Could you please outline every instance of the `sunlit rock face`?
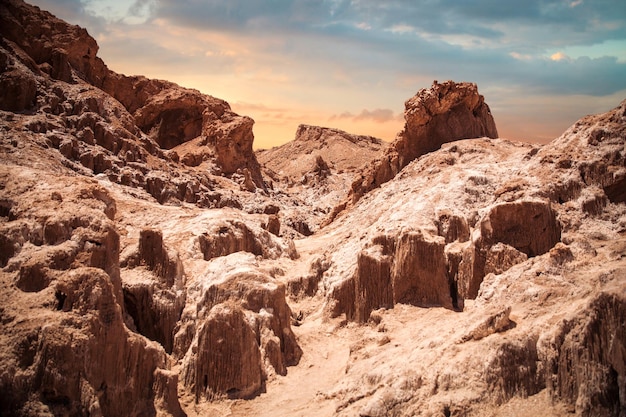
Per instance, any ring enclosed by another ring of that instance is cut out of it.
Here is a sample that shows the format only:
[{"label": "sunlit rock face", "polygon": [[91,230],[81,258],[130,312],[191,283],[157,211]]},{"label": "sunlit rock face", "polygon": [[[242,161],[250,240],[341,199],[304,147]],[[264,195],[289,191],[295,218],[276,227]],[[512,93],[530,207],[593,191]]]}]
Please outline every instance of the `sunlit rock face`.
[{"label": "sunlit rock face", "polygon": [[464,82],[460,83],[449,81],[440,84],[436,80],[430,89],[421,89],[416,95],[405,102],[405,126],[382,158],[375,162],[371,168],[364,172],[363,177],[353,182],[351,197],[353,201],[357,200],[365,193],[390,180],[403,168],[416,158],[440,148],[442,144],[457,140],[482,137],[497,138],[498,134],[494,120],[483,96],[479,94],[476,84]]},{"label": "sunlit rock face", "polygon": [[583,118],[550,144],[540,146],[499,139],[488,107],[474,84],[447,81],[423,90],[406,102],[405,127],[392,144],[330,128],[302,125],[287,145],[253,154],[253,119],[233,113],[227,102],[168,82],[114,74],[97,56],[98,44],[84,31],[18,0],[0,3],[0,364],[0,415],[121,416],[291,415],[434,416],[534,415],[621,416],[625,414],[626,300],[626,101],[607,113]]}]

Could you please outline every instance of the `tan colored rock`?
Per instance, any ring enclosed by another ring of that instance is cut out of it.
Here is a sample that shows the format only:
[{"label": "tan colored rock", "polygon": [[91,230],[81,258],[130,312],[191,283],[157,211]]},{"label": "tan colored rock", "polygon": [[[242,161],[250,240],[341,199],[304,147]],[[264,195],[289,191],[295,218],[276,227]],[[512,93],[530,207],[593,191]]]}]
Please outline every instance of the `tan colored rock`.
[{"label": "tan colored rock", "polygon": [[144,263],[149,270],[153,271],[156,276],[163,279],[167,286],[173,286],[176,280],[180,280],[183,274],[181,263],[177,256],[170,256],[166,247],[164,246],[162,233],[157,230],[146,229],[141,231],[139,240],[138,251],[139,262]]},{"label": "tan colored rock", "polygon": [[330,297],[333,301],[330,314],[334,316],[344,313],[348,319],[366,323],[372,311],[381,308],[392,308],[397,302],[422,306],[441,306],[453,309],[452,296],[443,240],[439,237],[432,238],[419,231],[406,231],[396,238],[384,235],[375,237],[372,245],[359,253],[354,276],[333,288]]},{"label": "tan colored rock", "polygon": [[268,218],[267,222],[264,228],[268,231],[276,236],[280,236],[280,220],[278,216],[274,214],[270,214]]},{"label": "tan colored rock", "polygon": [[444,244],[441,240],[427,236],[421,231],[404,233],[397,239],[393,273],[393,298],[396,303],[408,303],[416,305],[427,306],[437,305],[452,309],[452,304],[445,257],[444,252]]},{"label": "tan colored rock", "polygon": [[237,221],[228,221],[215,224],[211,229],[198,236],[198,240],[200,248],[205,260],[209,260],[218,257],[241,251],[250,253],[268,258],[276,258],[282,254],[282,249],[279,244],[275,243],[270,232],[262,229],[255,231],[248,227],[245,223]]},{"label": "tan colored rock", "polygon": [[98,86],[106,76],[107,69],[102,60],[97,57],[98,45],[85,29],[78,26],[70,25],[46,12],[27,4],[20,0],[9,0],[3,3],[2,25],[0,33],[3,37],[14,42],[28,54],[32,59],[29,63],[30,70],[39,71],[38,65],[44,69],[49,68],[50,76],[63,81],[72,81],[76,76]]},{"label": "tan colored rock", "polygon": [[447,81],[440,85],[436,80],[430,89],[423,89],[405,103],[405,126],[382,158],[376,161],[370,169],[359,179],[352,184],[351,201],[356,202],[366,193],[393,178],[401,169],[420,156],[440,148],[442,144],[461,139],[484,137],[496,138],[498,136],[495,124],[489,108],[473,83],[458,83]]},{"label": "tan colored rock", "polygon": [[527,260],[529,256],[509,245],[499,242],[487,250],[484,271],[485,275],[490,273],[499,274],[507,270],[511,267]]},{"label": "tan colored rock", "polygon": [[626,320],[626,301],[623,290],[600,293],[575,317],[570,321],[564,322],[555,338],[555,355],[549,357],[546,382],[549,389],[556,398],[563,399],[575,406],[575,414],[583,416],[604,415],[619,416],[626,409],[622,395],[626,388],[626,336],[623,324]]},{"label": "tan colored rock", "polygon": [[[277,283],[271,278],[255,270],[241,270],[250,261],[243,254],[217,261],[215,272],[220,274],[219,280],[193,298],[195,304],[193,316],[183,315],[183,320],[194,320],[196,325],[189,325],[177,333],[178,356],[184,353],[182,376],[182,381],[198,400],[223,395],[235,398],[245,398],[257,395],[269,373],[284,375],[288,366],[297,364],[302,352],[290,327],[291,311],[285,301],[285,286]],[[229,272],[231,266],[226,266],[226,271],[218,265],[230,265],[230,259],[241,259],[240,267]]]},{"label": "tan colored rock", "polygon": [[[351,134],[338,129],[306,125],[299,125],[293,141],[271,149],[257,151],[257,156],[266,176],[272,179],[275,191],[284,190],[292,199],[292,204],[286,204],[283,213],[283,225],[294,229],[299,234],[307,236],[316,230],[332,209],[346,199],[352,183],[360,174],[388,145],[382,140],[369,136]],[[315,210],[308,210],[309,206],[315,206]]]},{"label": "tan colored rock", "polygon": [[499,204],[492,208],[489,214],[482,222],[480,226],[482,239],[486,245],[502,242],[511,246],[531,257],[546,253],[560,240],[561,232],[561,227],[551,206],[543,202],[523,201],[521,202]]},{"label": "tan colored rock", "polygon": [[530,337],[503,343],[498,346],[496,351],[490,358],[490,362],[486,365],[485,380],[495,401],[502,404],[516,395],[528,397],[536,394],[545,388],[545,382],[541,374],[542,369],[537,350],[536,342],[531,335]]},{"label": "tan colored rock", "polygon": [[260,391],[264,377],[260,351],[256,339],[256,334],[247,321],[244,313],[240,307],[234,304],[217,304],[212,308],[205,322],[199,327],[195,344],[191,348],[182,370],[182,383],[199,399],[203,397],[208,398],[213,398],[219,395],[227,395],[231,398],[249,398],[256,394]]},{"label": "tan colored rock", "polygon": [[186,415],[182,409],[178,400],[178,373],[171,371],[160,369],[156,369],[154,376],[154,380],[153,389],[155,398],[156,417],[165,416],[182,417]]},{"label": "tan colored rock", "polygon": [[[261,189],[265,187],[253,149],[252,119],[235,114],[225,101],[201,94],[198,90],[187,89],[166,81],[148,79],[144,77],[127,77],[110,71],[97,56],[98,45],[83,28],[69,25],[47,13],[17,0],[3,3],[2,24],[2,35],[24,51],[10,53],[3,49],[4,63],[0,82],[5,86],[2,91],[7,93],[6,99],[0,99],[0,105],[9,110],[22,110],[35,104],[35,76],[40,74],[40,67],[45,69],[52,80],[86,84],[106,93],[123,105],[126,110],[114,112],[115,116],[124,119],[124,130],[111,131],[108,126],[91,126],[98,144],[115,154],[121,153],[133,162],[142,157],[139,148],[144,146],[149,154],[163,155],[154,145],[162,149],[171,149],[183,143],[202,136],[204,145],[212,149],[205,153],[213,158],[223,174],[230,175],[241,169],[249,170],[253,183]],[[101,113],[114,104],[102,105],[102,99],[93,101],[85,106],[83,102],[63,104],[66,94],[61,97],[47,96],[51,100],[47,105],[53,114],[72,113],[76,115],[86,112]],[[154,140],[154,144],[143,143],[138,146],[132,142],[142,142],[141,131]],[[93,167],[88,157],[84,155],[85,165]],[[114,163],[101,170],[97,173],[112,169]],[[6,55],[19,56],[19,61]],[[77,154],[71,159],[79,159]]]},{"label": "tan colored rock", "polygon": [[443,210],[438,213],[438,216],[435,222],[436,223],[439,235],[445,238],[446,243],[451,243],[455,241],[464,242],[468,241],[470,237],[470,229],[467,221],[462,215],[455,214],[448,210]]},{"label": "tan colored rock", "polygon": [[278,147],[260,151],[258,155],[259,161],[263,166],[270,169],[280,176],[288,178],[292,182],[298,182],[304,174],[318,166],[318,157],[323,163],[320,169],[324,171],[329,170],[335,174],[342,172],[350,172],[355,173],[376,158],[386,146],[382,140],[369,136],[353,135],[338,129],[307,125],[300,125],[296,131],[294,140]]},{"label": "tan colored rock", "polygon": [[515,323],[510,320],[511,307],[509,305],[508,307],[500,309],[489,315],[486,320],[475,327],[468,333],[461,338],[460,343],[466,342],[472,340],[480,340],[492,334],[508,330],[515,326]]},{"label": "tan colored rock", "polygon": [[392,280],[393,262],[393,247],[386,247],[382,245],[376,245],[361,252],[358,257],[357,262],[357,267],[355,279],[355,320],[361,322],[366,322],[369,318],[372,311],[381,308],[391,308],[394,304],[394,288]]},{"label": "tan colored rock", "polygon": [[[18,0],[0,3],[0,77],[13,71],[36,84],[34,99],[26,104],[20,92],[4,95],[29,111],[2,110],[0,120],[0,415],[274,415],[485,415],[620,415],[624,413],[624,299],[626,208],[624,203],[626,102],[604,114],[583,118],[556,140],[544,146],[488,138],[466,139],[438,145],[446,133],[489,131],[489,117],[472,85],[437,84],[407,104],[407,124],[396,145],[366,174],[378,184],[355,203],[344,201],[342,219],[320,228],[321,220],[344,199],[361,166],[378,155],[383,144],[326,129],[302,126],[293,144],[260,153],[259,159],[272,155],[264,169],[272,183],[266,188],[255,176],[250,119],[234,114],[225,102],[163,81],[110,73],[96,55],[97,43],[84,32]],[[442,145],[410,161],[413,154]],[[279,219],[280,232],[269,223]]]}]

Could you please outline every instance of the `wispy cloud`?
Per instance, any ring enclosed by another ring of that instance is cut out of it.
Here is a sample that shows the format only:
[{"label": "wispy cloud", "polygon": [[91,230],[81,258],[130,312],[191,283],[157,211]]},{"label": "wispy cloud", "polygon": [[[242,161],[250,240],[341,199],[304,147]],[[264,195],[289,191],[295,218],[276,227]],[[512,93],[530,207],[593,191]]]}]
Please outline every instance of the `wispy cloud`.
[{"label": "wispy cloud", "polygon": [[[626,89],[626,9],[609,0],[532,0],[511,3],[492,0],[396,0],[389,2],[374,0],[277,0],[270,2],[239,0],[136,0],[132,3],[122,0],[31,0],[70,22],[86,26],[101,46],[100,54],[113,70],[172,80],[233,102],[264,103],[270,108],[284,111],[250,111],[258,120],[255,129],[262,130],[262,123],[279,123],[289,118],[304,117],[303,123],[322,122],[345,123],[348,128],[394,126],[406,100],[420,88],[429,86],[433,79],[477,82],[488,102],[502,100],[502,90],[515,96],[536,97],[537,106],[547,106],[558,101],[544,101],[541,97],[575,97],[582,113],[591,98],[610,97]],[[503,119],[511,120],[517,113],[503,113]],[[291,129],[294,121],[283,124]]]},{"label": "wispy cloud", "polygon": [[332,115],[329,119],[329,121],[339,120],[343,119],[347,119],[355,121],[359,121],[370,120],[379,123],[384,123],[393,120],[403,120],[403,114],[394,114],[393,110],[389,109],[377,109],[371,110],[363,109],[360,113],[356,114],[348,112],[344,112],[340,114]]}]

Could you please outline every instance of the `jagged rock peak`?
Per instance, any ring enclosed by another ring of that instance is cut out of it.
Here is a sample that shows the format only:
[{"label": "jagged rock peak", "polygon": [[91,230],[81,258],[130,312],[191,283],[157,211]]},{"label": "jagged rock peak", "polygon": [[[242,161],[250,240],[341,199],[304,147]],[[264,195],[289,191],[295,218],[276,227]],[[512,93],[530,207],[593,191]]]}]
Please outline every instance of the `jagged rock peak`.
[{"label": "jagged rock peak", "polygon": [[382,144],[382,140],[371,136],[351,134],[339,129],[302,124],[300,124],[297,129],[294,141],[316,141],[325,142],[326,139],[332,138],[336,140],[343,139],[355,143],[365,144],[370,143],[378,145]]},{"label": "jagged rock peak", "polygon": [[494,138],[498,137],[496,126],[489,107],[479,93],[476,83],[447,81],[443,83],[434,82],[430,89],[422,89],[414,96],[405,102],[405,126],[382,157],[377,160],[352,185],[352,190],[349,199],[336,207],[326,223],[330,223],[342,211],[350,205],[355,203],[365,194],[391,179],[413,160],[425,154],[439,149],[442,144],[458,140],[485,137]]},{"label": "jagged rock peak", "polygon": [[[174,159],[180,159],[185,165],[198,165],[203,161],[210,160],[219,168],[216,172],[227,175],[248,171],[256,187],[264,188],[264,182],[253,149],[253,119],[233,113],[227,102],[171,82],[118,74],[108,69],[104,62],[97,56],[98,45],[85,29],[69,24],[38,8],[18,0],[0,2],[0,110],[42,112],[66,117],[80,115],[82,107],[63,102],[74,95],[70,86],[91,90],[97,99],[92,99],[85,110],[102,116],[112,104],[102,105],[103,101],[117,100],[125,108],[114,111],[114,116],[126,118],[123,125],[132,135],[128,139],[144,143],[147,152],[162,159],[164,150],[170,150],[199,138],[197,142],[181,150],[176,149]],[[157,147],[146,145],[142,133],[154,141]],[[48,94],[54,90],[56,98]],[[68,83],[53,86],[57,82]]]},{"label": "jagged rock peak", "polygon": [[397,168],[401,169],[414,159],[426,153],[439,149],[443,143],[464,139],[483,137],[497,138],[498,134],[494,120],[483,96],[478,93],[478,89],[476,83],[447,81],[441,84],[435,80],[430,89],[422,89],[414,96],[405,102],[405,126],[396,139],[391,149],[397,153],[399,159]]}]

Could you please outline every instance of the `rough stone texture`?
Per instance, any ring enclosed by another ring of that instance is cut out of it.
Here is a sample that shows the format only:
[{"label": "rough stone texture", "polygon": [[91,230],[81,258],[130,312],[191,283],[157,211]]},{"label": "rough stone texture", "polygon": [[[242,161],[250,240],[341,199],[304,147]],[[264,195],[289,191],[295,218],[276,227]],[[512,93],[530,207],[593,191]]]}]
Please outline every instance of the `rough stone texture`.
[{"label": "rough stone texture", "polygon": [[478,236],[463,253],[459,269],[458,283],[460,296],[465,299],[471,299],[476,297],[483,277],[489,273],[502,273],[514,265],[522,262],[531,257],[541,255],[547,252],[559,242],[561,237],[561,226],[549,202],[531,201],[519,201],[512,203],[505,203],[494,205],[480,223]]},{"label": "rough stone texture", "polygon": [[[321,220],[345,197],[355,176],[375,173],[350,161],[372,161],[382,150],[377,141],[315,127],[302,127],[294,144],[261,154],[272,156],[263,171],[271,181],[265,189],[255,176],[254,160],[248,157],[251,120],[232,113],[225,102],[166,82],[114,74],[96,57],[97,44],[86,32],[15,0],[0,3],[0,77],[2,81],[0,119],[0,415],[129,415],[133,416],[290,415],[386,416],[625,415],[625,346],[626,206],[624,202],[626,101],[605,114],[585,117],[549,144],[541,146],[487,138],[457,140],[407,162],[411,147],[394,148],[397,156],[379,167],[379,178],[394,177],[346,206],[340,220],[320,228]],[[462,124],[471,132],[479,132],[466,110],[475,104],[481,121],[491,120],[476,100],[454,105],[464,87],[446,82],[417,96],[402,139],[414,138],[432,129],[424,144],[432,145]],[[420,108],[443,111],[425,124]],[[274,172],[268,165],[287,167],[296,159],[294,171]]]},{"label": "rough stone texture", "polygon": [[[102,211],[98,212],[101,200],[93,198],[103,191],[90,192],[88,187],[76,195],[83,195],[79,203],[66,202],[74,208],[69,220],[60,213],[54,218],[38,217],[43,208],[25,208],[15,215],[22,219],[22,226],[7,224],[8,228],[18,226],[22,231],[21,236],[12,233],[14,244],[20,248],[18,255],[11,258],[2,274],[3,283],[16,276],[19,289],[2,293],[3,333],[12,337],[1,341],[4,370],[0,376],[0,389],[4,393],[0,405],[1,414],[20,413],[27,415],[48,412],[57,415],[140,415],[154,408],[152,389],[155,370],[167,367],[166,355],[162,348],[128,331],[124,324],[119,265],[119,237]],[[17,342],[18,350],[12,352],[9,344]],[[30,314],[20,311],[26,307]],[[32,240],[40,246],[32,246]],[[22,316],[26,320],[14,320]],[[34,412],[33,406],[41,411]]]},{"label": "rough stone texture", "polygon": [[194,393],[197,399],[204,397],[211,398],[219,394],[226,394],[233,398],[243,398],[250,397],[255,394],[261,389],[264,378],[260,352],[257,342],[255,333],[248,323],[244,313],[239,306],[226,304],[218,304],[212,308],[206,320],[198,329],[196,345],[189,350],[196,350],[196,355],[190,355],[182,372],[182,381],[186,387]]},{"label": "rough stone texture", "polygon": [[579,315],[563,324],[555,338],[555,355],[550,357],[549,370],[546,381],[550,390],[559,398],[564,399],[571,404],[575,404],[576,415],[587,416],[603,415],[612,416],[622,416],[626,411],[626,403],[623,396],[626,391],[626,330],[624,326],[626,319],[626,298],[623,290],[600,293]]},{"label": "rough stone texture", "polygon": [[[347,198],[352,183],[373,160],[381,155],[387,144],[380,139],[369,136],[351,134],[338,129],[307,125],[300,125],[296,130],[294,140],[275,148],[257,151],[258,159],[262,166],[266,177],[271,179],[273,188],[277,191],[283,190],[298,201],[283,202],[283,224],[287,225],[291,224],[296,231],[306,236],[317,230],[332,209]],[[304,221],[300,219],[303,215],[311,219]],[[314,212],[305,208],[315,206]]]},{"label": "rough stone texture", "polygon": [[[2,64],[0,109],[16,111],[43,105],[48,108],[47,113],[79,115],[91,112],[89,120],[82,117],[77,128],[81,130],[88,127],[93,131],[96,142],[125,162],[145,161],[147,153],[164,158],[163,150],[168,150],[196,138],[201,138],[199,147],[216,165],[216,173],[230,175],[247,168],[255,185],[263,189],[264,185],[259,166],[253,151],[252,119],[235,114],[225,101],[201,94],[198,90],[187,89],[170,82],[139,77],[129,77],[111,72],[97,55],[98,45],[85,29],[69,25],[47,13],[17,0],[4,1],[1,10],[2,26],[0,33],[10,44],[1,46]],[[115,160],[109,153],[101,154],[99,162],[92,149],[89,153],[77,147],[75,152],[65,156],[79,161],[96,173],[114,170]],[[96,89],[86,102],[68,103],[74,94],[65,91],[72,86],[58,85],[52,95],[45,93],[37,97],[37,101],[44,100],[48,103],[35,103],[36,89],[48,89],[46,85],[57,80],[79,85],[86,84]],[[107,123],[114,119],[122,119],[121,126],[113,128],[101,123],[102,115],[116,105],[110,102],[109,96],[119,101],[118,108],[104,118]],[[183,193],[177,199],[188,201]],[[118,182],[129,181],[118,177]]]},{"label": "rough stone texture", "polygon": [[374,238],[371,246],[366,248],[358,254],[355,276],[334,289],[331,297],[336,300],[332,312],[333,316],[345,313],[347,318],[361,322],[365,322],[369,319],[371,311],[381,308],[391,308],[397,303],[405,303],[422,306],[442,306],[448,308],[453,308],[449,277],[442,239],[426,237],[422,231],[406,231],[397,238],[383,235]]},{"label": "rough stone texture", "polygon": [[[247,398],[258,394],[269,373],[283,375],[287,372],[287,367],[298,363],[302,352],[290,327],[291,312],[285,301],[285,286],[274,282],[271,278],[257,271],[248,255],[237,253],[235,257],[220,258],[206,279],[215,283],[190,296],[195,302],[187,305],[194,310],[187,310],[182,317],[183,322],[194,323],[190,328],[195,328],[194,334],[190,334],[183,328],[177,335],[175,356],[183,356],[182,382],[195,395],[196,399],[225,395],[234,398]],[[249,265],[251,269],[240,269],[244,265]],[[230,261],[239,266],[232,269]]]},{"label": "rough stone texture", "polygon": [[184,272],[182,263],[177,254],[170,254],[163,242],[163,237],[160,231],[152,229],[145,229],[140,232],[139,242],[137,250],[120,262],[123,267],[127,268],[123,284],[123,299],[126,310],[132,319],[134,326],[138,332],[150,339],[158,342],[163,346],[167,353],[171,353],[173,349],[174,330],[180,318],[186,297],[180,291],[184,286]]},{"label": "rough stone texture", "polygon": [[443,210],[438,213],[436,221],[439,236],[444,237],[446,244],[457,241],[464,242],[468,241],[470,237],[470,229],[467,220],[463,216],[453,213],[449,210]]},{"label": "rough stone texture", "polygon": [[394,302],[399,303],[409,303],[424,306],[437,305],[452,308],[444,251],[444,244],[440,239],[430,238],[421,232],[408,232],[401,235],[397,241],[393,277],[393,284]]},{"label": "rough stone texture", "polygon": [[478,93],[477,84],[448,81],[441,84],[435,81],[430,89],[422,89],[413,97],[405,102],[405,127],[386,151],[384,156],[378,160],[357,180],[352,184],[351,201],[355,202],[368,192],[393,178],[401,169],[420,156],[440,148],[442,144],[461,139],[483,137],[498,138],[496,126],[488,106],[484,101],[484,97]]},{"label": "rough stone texture", "polygon": [[209,260],[216,257],[225,256],[237,252],[242,251],[269,258],[276,258],[282,254],[282,247],[274,241],[270,234],[272,230],[258,230],[254,231],[244,223],[239,221],[232,222],[221,222],[214,225],[210,230],[199,235],[198,241],[205,260]]},{"label": "rough stone texture", "polygon": [[542,255],[560,241],[561,233],[561,228],[556,216],[549,203],[529,201],[506,203],[494,206],[488,215],[481,223],[480,227],[483,240],[485,245],[501,242],[511,246],[531,257]]},{"label": "rough stone texture", "polygon": [[11,111],[22,111],[31,107],[34,103],[37,89],[36,80],[32,73],[23,65],[18,61],[12,59],[10,53],[4,49],[0,47],[0,90],[2,93],[0,96],[0,109]]},{"label": "rough stone texture", "polygon": [[486,256],[484,273],[485,275],[490,273],[499,274],[506,271],[511,267],[527,260],[528,256],[525,253],[521,252],[509,245],[499,242],[488,249]]},{"label": "rough stone texture", "polygon": [[394,304],[393,284],[392,279],[393,258],[390,249],[394,249],[380,245],[376,245],[363,251],[358,255],[355,282],[355,302],[356,308],[355,315],[355,320],[365,322],[369,319],[371,311],[381,308],[391,308]]}]

